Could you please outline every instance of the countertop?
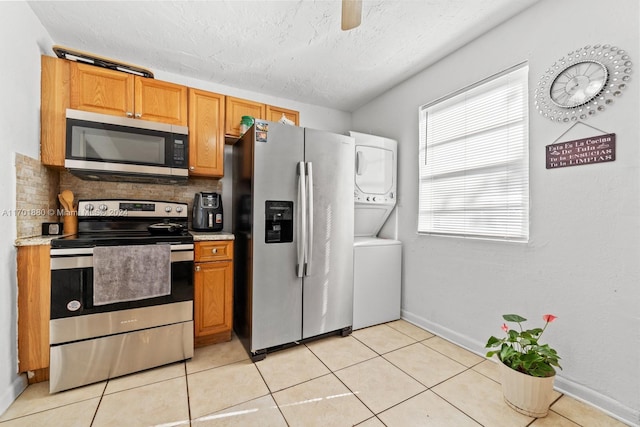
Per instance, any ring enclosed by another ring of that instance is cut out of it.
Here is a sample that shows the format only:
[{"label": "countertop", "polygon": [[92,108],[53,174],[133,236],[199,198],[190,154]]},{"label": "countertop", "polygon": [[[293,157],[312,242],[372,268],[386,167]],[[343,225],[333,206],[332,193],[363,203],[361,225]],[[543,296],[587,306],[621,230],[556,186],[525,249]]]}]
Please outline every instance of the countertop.
[{"label": "countertop", "polygon": [[196,231],[190,230],[189,233],[194,237],[194,241],[204,241],[227,240],[235,240],[235,236],[231,233],[225,232],[210,232]]},{"label": "countertop", "polygon": [[[190,230],[189,233],[194,237],[194,241],[205,241],[228,240],[235,240],[235,236],[231,233],[225,232],[203,232]],[[16,239],[14,243],[15,247],[23,246],[27,246],[50,245],[52,239],[63,237],[59,235],[53,235],[49,236],[41,236],[25,237]]]},{"label": "countertop", "polygon": [[63,237],[59,235],[50,235],[48,236],[41,236],[25,237],[16,239],[13,245],[17,247],[22,246],[31,246],[46,245],[50,245],[52,239]]}]

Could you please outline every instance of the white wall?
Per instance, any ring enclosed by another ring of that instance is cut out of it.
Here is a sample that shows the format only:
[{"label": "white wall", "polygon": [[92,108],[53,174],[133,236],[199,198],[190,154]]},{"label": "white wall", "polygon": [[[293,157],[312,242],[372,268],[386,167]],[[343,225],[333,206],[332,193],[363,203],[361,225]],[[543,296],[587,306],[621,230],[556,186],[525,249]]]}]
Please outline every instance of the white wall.
[{"label": "white wall", "polygon": [[[402,316],[478,353],[484,353],[484,345],[491,334],[499,335],[502,313],[516,312],[532,320],[531,326],[541,326],[543,313],[557,314],[558,319],[545,333],[547,341],[560,352],[563,368],[555,383],[560,389],[588,401],[634,424],[640,421],[640,230],[639,154],[640,80],[634,77],[627,92],[609,110],[586,121],[588,125],[617,134],[617,157],[615,162],[545,170],[545,149],[570,127],[541,118],[533,106],[533,94],[540,76],[559,58],[580,46],[611,43],[628,51],[634,63],[634,76],[640,71],[640,12],[637,0],[619,0],[613,4],[597,0],[544,0],[353,113],[354,130],[387,136],[399,140],[398,236],[404,243]],[[531,231],[529,244],[503,243],[417,235],[418,153],[418,107],[525,60],[529,62]],[[592,136],[598,132],[578,124]]]},{"label": "white wall", "polygon": [[5,195],[0,201],[0,235],[4,237],[0,243],[0,414],[4,412],[26,385],[25,377],[17,375],[16,253],[13,244],[16,237],[15,216],[11,214],[15,207],[15,151],[39,159],[40,56],[45,51],[50,51],[52,43],[48,35],[29,7],[25,2],[0,2],[0,15],[5,18],[0,26],[0,55],[3,59],[0,69],[0,82],[2,82],[2,96],[0,107],[0,145],[3,154],[0,158],[0,181]]}]

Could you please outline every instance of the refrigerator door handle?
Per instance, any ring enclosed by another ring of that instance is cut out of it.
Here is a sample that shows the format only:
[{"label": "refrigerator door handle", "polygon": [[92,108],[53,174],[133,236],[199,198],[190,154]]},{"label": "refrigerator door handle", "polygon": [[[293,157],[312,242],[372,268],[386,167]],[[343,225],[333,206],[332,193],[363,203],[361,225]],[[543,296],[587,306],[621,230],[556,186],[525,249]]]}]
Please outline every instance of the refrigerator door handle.
[{"label": "refrigerator door handle", "polygon": [[314,234],[314,214],[313,177],[312,162],[307,162],[307,194],[308,198],[307,209],[308,217],[307,224],[308,228],[307,247],[305,258],[305,275],[307,276],[311,275]]},{"label": "refrigerator door handle", "polygon": [[297,237],[296,241],[297,247],[297,258],[296,273],[297,277],[304,277],[305,261],[307,234],[307,228],[306,221],[307,213],[306,200],[307,202],[306,187],[305,164],[303,161],[297,163],[298,185],[298,212],[299,224],[297,228]]}]

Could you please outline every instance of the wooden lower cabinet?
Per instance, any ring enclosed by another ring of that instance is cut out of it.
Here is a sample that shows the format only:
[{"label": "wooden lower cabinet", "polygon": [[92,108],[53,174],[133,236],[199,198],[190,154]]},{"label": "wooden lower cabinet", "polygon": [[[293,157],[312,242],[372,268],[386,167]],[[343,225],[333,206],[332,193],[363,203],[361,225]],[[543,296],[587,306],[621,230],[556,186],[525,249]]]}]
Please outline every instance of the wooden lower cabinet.
[{"label": "wooden lower cabinet", "polygon": [[36,371],[49,367],[49,331],[50,309],[50,245],[37,245],[35,246],[21,246],[17,248],[17,274],[18,296],[18,346],[19,372]]},{"label": "wooden lower cabinet", "polygon": [[196,347],[207,345],[230,340],[233,326],[233,241],[209,241],[195,243],[194,282],[194,343]]}]

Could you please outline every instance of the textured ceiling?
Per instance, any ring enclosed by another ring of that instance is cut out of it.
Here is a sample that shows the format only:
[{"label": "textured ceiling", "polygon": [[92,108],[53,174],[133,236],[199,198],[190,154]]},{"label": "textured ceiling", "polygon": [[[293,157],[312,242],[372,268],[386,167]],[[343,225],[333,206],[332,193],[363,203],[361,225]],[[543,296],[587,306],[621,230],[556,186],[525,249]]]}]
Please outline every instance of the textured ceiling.
[{"label": "textured ceiling", "polygon": [[346,32],[340,30],[340,0],[264,1],[216,0],[210,1],[34,1],[28,2],[56,44],[132,63],[155,71],[159,70],[312,104],[352,111],[493,27],[533,4],[536,0],[363,0],[362,26]]}]

